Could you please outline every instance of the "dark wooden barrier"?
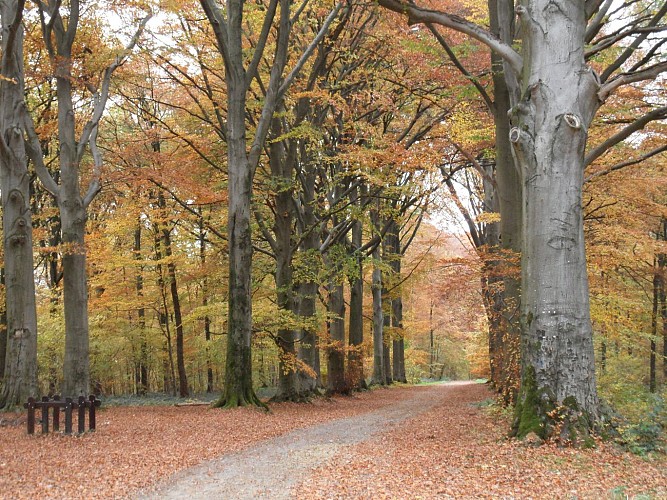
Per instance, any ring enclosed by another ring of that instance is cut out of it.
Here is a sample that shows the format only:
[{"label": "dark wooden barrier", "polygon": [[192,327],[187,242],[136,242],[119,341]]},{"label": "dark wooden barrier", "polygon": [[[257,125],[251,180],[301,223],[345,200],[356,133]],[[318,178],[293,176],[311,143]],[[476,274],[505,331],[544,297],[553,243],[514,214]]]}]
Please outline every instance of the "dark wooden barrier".
[{"label": "dark wooden barrier", "polygon": [[96,426],[96,420],[95,409],[101,405],[101,401],[96,399],[93,394],[87,400],[84,396],[80,396],[76,402],[71,398],[66,398],[63,402],[58,395],[51,398],[44,396],[39,402],[34,398],[30,397],[23,407],[28,409],[27,430],[28,434],[34,434],[36,421],[35,414],[38,407],[41,411],[41,418],[42,434],[49,434],[49,415],[52,414],[53,431],[60,431],[60,413],[63,412],[65,416],[65,434],[72,434],[72,414],[74,409],[78,409],[78,433],[81,434],[85,432],[85,418],[86,410],[88,410],[89,431],[94,431]]}]

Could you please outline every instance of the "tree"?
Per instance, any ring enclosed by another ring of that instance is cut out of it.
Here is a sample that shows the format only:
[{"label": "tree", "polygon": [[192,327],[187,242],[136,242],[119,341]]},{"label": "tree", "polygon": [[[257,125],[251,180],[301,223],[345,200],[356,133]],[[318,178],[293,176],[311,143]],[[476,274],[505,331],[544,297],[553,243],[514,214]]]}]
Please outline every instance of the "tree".
[{"label": "tree", "polygon": [[23,47],[24,36],[23,19],[24,2],[7,0],[0,3],[0,20],[2,24],[2,56],[0,71],[0,187],[2,194],[2,213],[4,252],[4,270],[3,275],[6,293],[6,331],[2,333],[7,336],[3,386],[0,395],[0,408],[9,408],[24,402],[28,396],[35,395],[37,390],[37,318],[33,270],[32,228],[28,163],[24,141],[24,128],[22,110],[25,106],[24,100]]},{"label": "tree", "polygon": [[[109,96],[109,89],[113,73],[125,60],[135,45],[151,15],[144,17],[137,31],[128,44],[103,71],[97,87],[89,80],[89,75],[82,76],[86,88],[93,94],[92,113],[77,138],[77,126],[74,99],[76,90],[73,60],[73,51],[75,39],[79,30],[80,4],[79,0],[71,0],[67,8],[57,1],[39,2],[38,9],[44,44],[55,75],[57,90],[58,116],[59,184],[46,168],[40,142],[32,118],[25,108],[23,118],[28,128],[29,154],[42,184],[56,200],[58,205],[64,249],[63,262],[64,287],[63,292],[66,329],[63,393],[71,395],[87,394],[90,386],[89,352],[88,297],[85,240],[85,228],[88,207],[99,191],[102,159],[97,143],[98,128]],[[89,146],[93,160],[93,173],[85,194],[81,195],[81,175],[82,161]]]},{"label": "tree", "polygon": [[[612,75],[631,55],[621,56],[601,74],[602,82],[585,60],[586,45],[591,39],[586,25],[604,2],[593,0],[579,3],[525,0],[515,9],[522,24],[521,54],[479,26],[456,16],[392,0],[378,0],[382,6],[407,15],[409,23],[436,23],[466,34],[486,44],[503,58],[505,77],[512,103],[509,135],[516,164],[521,174],[524,186],[522,197],[525,209],[522,234],[522,381],[513,429],[519,438],[533,432],[546,439],[558,432],[563,439],[579,440],[601,421],[595,378],[581,201],[585,162],[584,158],[588,129],[600,105],[620,85],[653,78],[666,69],[667,63],[651,64],[651,57],[641,63],[632,75]],[[664,15],[665,6],[651,20],[648,32]],[[595,18],[589,29],[600,29],[601,22]],[[644,38],[640,34],[632,44],[638,46]],[[554,418],[557,413],[563,419],[559,426]]]},{"label": "tree", "polygon": [[[289,73],[285,75],[290,36],[290,27],[299,16],[300,10],[292,20],[290,0],[271,0],[264,14],[263,24],[250,61],[245,64],[243,40],[244,0],[229,0],[223,11],[214,0],[201,0],[201,4],[214,31],[218,47],[225,65],[225,78],[227,85],[227,135],[229,184],[228,189],[229,211],[228,228],[229,250],[229,294],[228,340],[224,390],[218,405],[229,407],[251,404],[261,405],[252,386],[251,349],[252,321],[251,289],[252,247],[250,221],[252,190],[252,182],[275,111],[281,99],[343,6],[339,4],[331,11],[321,29]],[[246,102],[251,83],[258,77],[257,69],[262,60],[279,4],[280,10],[272,65],[261,115],[253,138],[248,149],[246,127]]]}]

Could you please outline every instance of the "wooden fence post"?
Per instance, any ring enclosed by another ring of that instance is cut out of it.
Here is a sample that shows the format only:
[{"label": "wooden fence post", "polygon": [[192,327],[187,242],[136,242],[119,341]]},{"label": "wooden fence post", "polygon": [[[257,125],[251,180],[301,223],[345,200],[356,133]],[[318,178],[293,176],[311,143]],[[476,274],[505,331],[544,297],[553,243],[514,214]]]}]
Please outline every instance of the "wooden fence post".
[{"label": "wooden fence post", "polygon": [[60,396],[56,395],[53,398],[53,400],[56,404],[53,405],[53,431],[56,432],[60,430],[60,413],[61,409],[59,404],[60,400]]},{"label": "wooden fence post", "polygon": [[95,408],[101,403],[96,399],[94,395],[89,395],[89,431],[95,431],[96,427],[96,412]]},{"label": "wooden fence post", "polygon": [[78,401],[78,433],[81,434],[85,433],[85,410],[86,408],[85,399],[83,396],[79,396]]},{"label": "wooden fence post", "polygon": [[72,398],[67,397],[65,400],[66,403],[65,408],[65,434],[72,434],[72,409],[73,405]]},{"label": "wooden fence post", "polygon": [[35,430],[35,400],[33,397],[29,397],[28,402],[24,405],[28,410],[27,430],[29,435],[34,434]]},{"label": "wooden fence post", "polygon": [[[41,406],[41,414],[42,434],[48,434],[49,430],[49,417],[48,406],[45,403]],[[43,396],[41,402],[46,403],[50,399],[46,396]]]}]

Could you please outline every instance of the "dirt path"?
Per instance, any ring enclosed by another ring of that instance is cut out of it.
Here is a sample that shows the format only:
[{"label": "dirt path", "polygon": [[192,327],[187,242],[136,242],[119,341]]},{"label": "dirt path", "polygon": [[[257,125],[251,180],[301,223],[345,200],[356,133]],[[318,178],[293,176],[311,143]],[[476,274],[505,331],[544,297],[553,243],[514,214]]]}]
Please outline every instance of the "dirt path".
[{"label": "dirt path", "polygon": [[317,469],[334,457],[344,460],[347,452],[352,446],[367,440],[374,435],[388,430],[395,425],[436,407],[445,401],[453,386],[471,383],[459,382],[415,388],[407,398],[390,407],[363,414],[293,431],[284,435],[260,443],[242,451],[226,455],[180,472],[141,498],[161,499],[168,498],[206,498],[251,499],[260,498],[283,499],[294,498],[291,489],[305,480]]}]

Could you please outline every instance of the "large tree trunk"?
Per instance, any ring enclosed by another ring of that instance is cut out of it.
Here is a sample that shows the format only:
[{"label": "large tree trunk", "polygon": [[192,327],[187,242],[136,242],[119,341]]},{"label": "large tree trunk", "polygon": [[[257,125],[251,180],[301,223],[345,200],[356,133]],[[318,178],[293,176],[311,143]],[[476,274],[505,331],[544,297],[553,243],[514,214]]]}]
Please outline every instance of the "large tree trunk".
[{"label": "large tree trunk", "polygon": [[[662,328],[662,337],[663,343],[662,360],[663,384],[667,384],[667,291],[666,287],[667,253],[658,253],[659,279],[659,291],[660,313]],[[667,241],[667,219],[663,216],[657,238],[663,241]]]},{"label": "large tree trunk", "polygon": [[[72,397],[88,394],[90,385],[88,312],[88,297],[85,242],[84,238],[86,214],[79,192],[78,172],[69,172],[73,175],[63,175],[63,190],[59,202],[64,250],[63,257],[63,294],[65,325],[65,349],[62,394]],[[72,162],[73,158],[68,149],[61,146],[60,162]]]},{"label": "large tree trunk", "polygon": [[407,383],[405,367],[405,343],[403,325],[403,310],[401,276],[402,255],[399,234],[399,229],[397,221],[392,219],[391,228],[386,234],[389,261],[392,271],[392,281],[395,283],[390,294],[390,308],[392,332],[392,368],[393,380],[402,383]]},{"label": "large tree trunk", "polygon": [[[391,354],[391,347],[393,347],[393,335],[388,335],[392,324],[392,301],[387,287],[393,272],[386,271],[381,274],[380,280],[381,284],[381,305],[383,313],[383,335],[383,341],[382,343],[384,368],[385,384],[390,385],[393,383],[393,374],[392,370],[393,366]],[[390,262],[393,245],[391,241],[391,236],[389,232],[382,242],[382,262],[390,265]],[[378,252],[378,259],[380,255]]]},{"label": "large tree trunk", "polygon": [[[524,180],[524,196],[522,270],[522,380],[513,432],[520,437],[532,432],[547,438],[560,428],[561,438],[577,441],[580,435],[587,436],[590,428],[599,418],[599,404],[596,390],[581,201],[587,131],[598,104],[596,78],[584,62],[584,36],[586,21],[583,2],[524,1],[520,12],[524,35],[524,77],[521,102],[512,109],[510,138],[513,143],[515,156]],[[557,412],[563,419],[562,425],[556,427]]]},{"label": "large tree trunk", "polygon": [[385,349],[384,336],[384,328],[383,297],[382,274],[381,268],[379,266],[380,253],[379,246],[373,252],[373,257],[374,265],[372,275],[372,303],[373,319],[372,323],[373,337],[373,371],[371,384],[378,385],[386,385],[386,379]]},{"label": "large tree trunk", "polygon": [[393,379],[398,382],[407,383],[405,364],[405,343],[403,325],[402,321],[403,317],[403,309],[402,298],[400,295],[392,299],[391,303],[392,309],[392,326],[394,330],[395,337],[392,343],[392,354],[393,352],[392,365]]},{"label": "large tree trunk", "polygon": [[[5,366],[7,347],[7,317],[6,300],[4,303],[0,303],[0,385],[5,375]],[[4,290],[5,286],[5,271],[4,266],[0,266],[0,285]]]},{"label": "large tree trunk", "polygon": [[0,87],[0,130],[2,146],[0,150],[0,187],[2,195],[2,206],[7,328],[4,379],[0,400],[0,408],[11,408],[23,403],[37,391],[37,326],[33,269],[32,226],[30,207],[29,176],[27,170],[27,158],[23,138],[20,110],[24,95],[23,51],[22,2],[2,1],[0,5],[0,13],[2,25],[2,57]]},{"label": "large tree trunk", "polygon": [[228,303],[227,344],[224,388],[217,406],[232,407],[248,405],[263,405],[255,394],[252,381],[251,339],[252,335],[251,269],[253,252],[251,236],[250,217],[253,171],[246,155],[246,140],[245,117],[246,110],[245,75],[242,65],[243,57],[240,53],[228,66],[227,77],[228,91],[228,201],[229,297]]},{"label": "large tree trunk", "polygon": [[[229,244],[229,290],[225,382],[221,399],[219,405],[229,407],[241,406],[249,404],[262,405],[254,392],[252,381],[251,339],[252,335],[251,274],[252,248],[250,222],[250,205],[252,182],[250,171],[245,154],[245,138],[241,149],[237,143],[234,148],[230,143],[229,186],[228,190],[229,208],[228,234]],[[231,131],[232,121],[230,109],[230,138],[239,133],[238,129]]]},{"label": "large tree trunk", "polygon": [[652,300],[651,323],[650,353],[649,360],[649,389],[651,393],[655,393],[657,385],[657,350],[658,328],[660,310],[661,278],[660,259],[657,254],[654,258],[652,289],[653,287]]},{"label": "large tree trunk", "polygon": [[[361,275],[352,277],[350,284],[350,305],[348,335],[349,340],[348,363],[348,377],[351,387],[355,389],[362,389],[366,388],[364,372],[362,347],[363,341],[363,279]],[[361,258],[357,258],[358,271],[361,272]]]}]

